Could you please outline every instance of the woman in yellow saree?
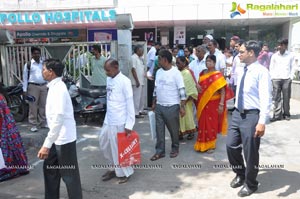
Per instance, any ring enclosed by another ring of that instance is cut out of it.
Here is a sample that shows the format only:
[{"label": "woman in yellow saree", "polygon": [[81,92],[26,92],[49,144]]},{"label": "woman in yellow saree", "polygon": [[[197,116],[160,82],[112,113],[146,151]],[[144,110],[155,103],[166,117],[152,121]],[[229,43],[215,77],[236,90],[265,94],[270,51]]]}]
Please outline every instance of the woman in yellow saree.
[{"label": "woman in yellow saree", "polygon": [[207,70],[200,74],[199,81],[201,91],[198,95],[197,115],[198,123],[198,136],[194,148],[197,151],[211,153],[213,153],[216,146],[217,136],[218,132],[225,136],[227,132],[227,117],[226,100],[232,96],[226,97],[226,89],[227,83],[222,73],[215,70],[216,59],[216,55],[208,55],[206,59],[206,64]]},{"label": "woman in yellow saree", "polygon": [[197,130],[196,131],[196,126],[194,121],[193,108],[193,101],[197,99],[198,93],[196,86],[196,83],[192,74],[188,67],[188,60],[183,56],[177,57],[176,64],[179,70],[180,70],[183,77],[186,92],[187,98],[185,106],[185,111],[186,113],[184,117],[180,117],[180,126],[179,139],[182,140],[184,135],[188,135],[187,138],[189,140],[193,139],[194,135],[194,134]]}]

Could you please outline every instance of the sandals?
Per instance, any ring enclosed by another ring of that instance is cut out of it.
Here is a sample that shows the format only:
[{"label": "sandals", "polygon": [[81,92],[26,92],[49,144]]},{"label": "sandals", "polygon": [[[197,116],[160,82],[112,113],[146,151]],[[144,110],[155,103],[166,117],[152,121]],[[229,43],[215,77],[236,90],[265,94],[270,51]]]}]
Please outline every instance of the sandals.
[{"label": "sandals", "polygon": [[130,176],[126,177],[126,176],[122,177],[119,177],[118,185],[119,184],[123,184],[127,182],[129,180]]},{"label": "sandals", "polygon": [[205,152],[209,154],[215,153],[214,152],[215,150],[214,149],[210,149]]},{"label": "sandals", "polygon": [[170,158],[174,158],[177,157],[179,152],[177,151],[172,151],[170,154]]},{"label": "sandals", "polygon": [[187,139],[188,140],[192,140],[194,138],[194,134],[192,133],[190,134],[188,134]]},{"label": "sandals", "polygon": [[161,158],[164,158],[165,156],[165,154],[157,154],[153,155],[150,159],[151,161],[155,161]]},{"label": "sandals", "polygon": [[116,177],[115,171],[108,171],[103,175],[102,176],[102,181],[106,181],[110,180],[115,177]]}]

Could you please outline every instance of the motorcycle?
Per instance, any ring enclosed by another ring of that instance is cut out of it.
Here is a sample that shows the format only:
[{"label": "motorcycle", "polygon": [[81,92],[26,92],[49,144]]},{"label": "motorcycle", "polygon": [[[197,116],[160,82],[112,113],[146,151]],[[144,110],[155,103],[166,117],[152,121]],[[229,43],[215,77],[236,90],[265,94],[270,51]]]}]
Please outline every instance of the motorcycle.
[{"label": "motorcycle", "polygon": [[84,123],[86,123],[89,117],[95,117],[99,116],[103,119],[105,115],[106,111],[106,89],[104,88],[80,88],[76,86],[71,76],[65,76],[63,79],[67,87],[72,101],[74,112],[75,114],[79,114],[81,116],[85,119]]},{"label": "motorcycle", "polygon": [[2,93],[11,112],[16,122],[21,122],[27,117],[28,111],[28,106],[24,98],[23,97],[23,90],[21,82],[20,84],[19,84],[15,86],[9,86],[7,87],[2,84],[1,85],[1,90],[4,92]]}]

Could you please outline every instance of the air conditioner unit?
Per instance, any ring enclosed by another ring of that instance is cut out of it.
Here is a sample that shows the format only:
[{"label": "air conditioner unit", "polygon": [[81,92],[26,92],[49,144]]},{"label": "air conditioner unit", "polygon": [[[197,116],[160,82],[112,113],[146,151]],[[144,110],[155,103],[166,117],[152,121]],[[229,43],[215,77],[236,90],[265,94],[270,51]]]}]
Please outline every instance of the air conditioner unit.
[{"label": "air conditioner unit", "polygon": [[134,26],[131,14],[117,14],[116,17],[116,23],[117,29],[124,29],[122,30],[126,29],[133,30]]},{"label": "air conditioner unit", "polygon": [[10,43],[10,44],[14,43],[13,36],[10,31],[6,30],[2,30],[4,29],[0,30],[0,44],[5,44]]}]

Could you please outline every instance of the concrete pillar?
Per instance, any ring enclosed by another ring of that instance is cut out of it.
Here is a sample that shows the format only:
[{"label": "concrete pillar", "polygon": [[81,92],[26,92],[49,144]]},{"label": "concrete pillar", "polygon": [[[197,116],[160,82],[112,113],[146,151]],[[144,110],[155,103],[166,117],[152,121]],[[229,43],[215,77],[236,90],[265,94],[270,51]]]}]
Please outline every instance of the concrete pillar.
[{"label": "concrete pillar", "polygon": [[127,76],[129,75],[129,66],[132,53],[132,34],[131,30],[126,30],[126,29],[124,30],[117,30],[118,38],[118,60],[120,69],[123,74]]}]

